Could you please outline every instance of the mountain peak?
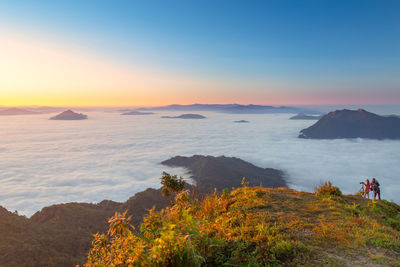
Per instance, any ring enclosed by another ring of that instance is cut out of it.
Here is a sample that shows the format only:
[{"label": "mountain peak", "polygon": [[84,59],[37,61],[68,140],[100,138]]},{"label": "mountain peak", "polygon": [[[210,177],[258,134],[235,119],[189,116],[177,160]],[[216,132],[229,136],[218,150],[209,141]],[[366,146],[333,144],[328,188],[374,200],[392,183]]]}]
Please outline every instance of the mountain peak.
[{"label": "mountain peak", "polygon": [[400,119],[393,117],[384,117],[367,111],[363,109],[353,110],[344,109],[330,112],[313,125],[301,131],[299,136],[300,138],[315,139],[332,139],[355,138],[384,139],[400,139]]},{"label": "mountain peak", "polygon": [[61,113],[56,116],[49,118],[52,120],[82,120],[87,119],[87,115],[85,115],[81,113],[77,113],[69,109]]}]

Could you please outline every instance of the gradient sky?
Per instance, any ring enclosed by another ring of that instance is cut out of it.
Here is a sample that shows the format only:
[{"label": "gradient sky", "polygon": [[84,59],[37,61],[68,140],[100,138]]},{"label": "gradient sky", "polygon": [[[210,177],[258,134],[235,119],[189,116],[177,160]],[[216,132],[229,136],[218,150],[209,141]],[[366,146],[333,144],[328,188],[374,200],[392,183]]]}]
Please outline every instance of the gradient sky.
[{"label": "gradient sky", "polygon": [[0,106],[27,105],[78,106],[140,106],[179,103],[244,103],[281,105],[336,104],[400,104],[400,1],[395,0],[297,1],[234,1],[230,0],[196,1],[122,1],[43,0],[27,1],[0,1]]}]

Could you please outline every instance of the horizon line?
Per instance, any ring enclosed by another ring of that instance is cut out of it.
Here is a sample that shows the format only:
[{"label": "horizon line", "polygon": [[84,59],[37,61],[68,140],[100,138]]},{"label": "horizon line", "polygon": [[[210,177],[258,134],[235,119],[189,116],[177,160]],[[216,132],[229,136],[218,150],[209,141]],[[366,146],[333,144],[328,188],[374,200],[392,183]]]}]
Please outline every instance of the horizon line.
[{"label": "horizon line", "polygon": [[38,108],[42,107],[55,108],[140,108],[163,107],[177,105],[183,106],[200,105],[239,105],[248,106],[252,105],[261,106],[266,106],[281,107],[285,106],[292,107],[317,107],[340,106],[393,106],[400,105],[400,103],[392,103],[388,104],[378,103],[380,104],[374,103],[346,103],[324,104],[279,104],[275,105],[271,104],[255,104],[251,103],[247,104],[239,103],[198,103],[186,104],[170,103],[172,104],[156,105],[39,105],[35,104],[29,105],[6,105],[0,104],[0,107],[9,108]]}]

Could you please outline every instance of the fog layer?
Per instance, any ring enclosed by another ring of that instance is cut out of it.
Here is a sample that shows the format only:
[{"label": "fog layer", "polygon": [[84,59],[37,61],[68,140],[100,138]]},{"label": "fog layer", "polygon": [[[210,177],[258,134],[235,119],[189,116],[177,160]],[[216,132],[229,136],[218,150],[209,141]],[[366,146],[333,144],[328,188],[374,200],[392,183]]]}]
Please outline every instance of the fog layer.
[{"label": "fog layer", "polygon": [[[52,204],[75,201],[80,202],[98,202],[104,199],[124,201],[137,192],[149,187],[159,187],[159,178],[164,170],[186,176],[184,169],[171,169],[158,163],[175,155],[190,156],[194,154],[235,156],[261,167],[270,167],[283,170],[288,178],[290,187],[311,192],[322,181],[329,180],[341,188],[344,193],[354,193],[360,189],[359,181],[375,177],[380,181],[383,198],[400,202],[400,179],[396,179],[400,172],[400,141],[354,139],[356,140],[309,140],[297,138],[299,131],[311,125],[315,121],[288,120],[294,114],[234,115],[202,112],[208,119],[200,120],[161,120],[160,115],[179,115],[179,113],[168,112],[145,116],[121,116],[117,113],[87,112],[89,119],[84,121],[50,121],[47,115],[0,117],[0,205],[28,216],[44,207]],[[245,124],[233,123],[238,120],[246,120],[250,122]]]}]

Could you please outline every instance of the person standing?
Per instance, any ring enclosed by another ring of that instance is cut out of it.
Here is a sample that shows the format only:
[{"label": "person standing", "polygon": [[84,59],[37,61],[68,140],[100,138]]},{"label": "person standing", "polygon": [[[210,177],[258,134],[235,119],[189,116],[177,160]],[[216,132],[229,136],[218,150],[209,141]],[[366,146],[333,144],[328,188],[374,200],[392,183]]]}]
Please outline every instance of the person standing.
[{"label": "person standing", "polygon": [[365,199],[366,195],[369,200],[369,194],[371,185],[369,181],[369,179],[366,179],[365,183],[363,182],[360,183],[364,185],[364,189],[363,196]]},{"label": "person standing", "polygon": [[378,195],[378,199],[381,200],[380,193],[380,185],[378,181],[374,178],[373,177],[371,184],[371,188],[374,193],[373,201],[374,200],[375,200],[377,195]]}]

